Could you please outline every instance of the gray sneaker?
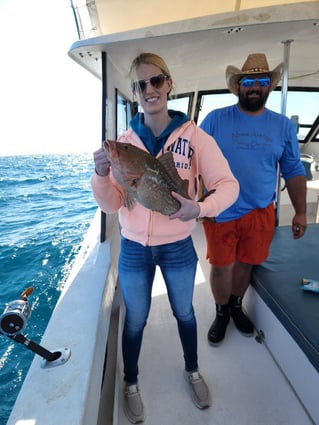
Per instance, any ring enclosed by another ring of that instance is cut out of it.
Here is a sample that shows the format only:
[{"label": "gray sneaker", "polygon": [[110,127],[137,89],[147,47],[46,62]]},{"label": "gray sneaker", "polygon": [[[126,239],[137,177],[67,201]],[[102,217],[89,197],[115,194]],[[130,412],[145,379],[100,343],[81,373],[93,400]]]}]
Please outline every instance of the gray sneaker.
[{"label": "gray sneaker", "polygon": [[144,407],[142,399],[140,393],[139,388],[137,384],[130,385],[126,384],[124,386],[124,411],[129,421],[134,424],[144,422],[145,417],[144,414]]},{"label": "gray sneaker", "polygon": [[206,383],[201,375],[198,371],[192,372],[188,372],[184,369],[184,379],[188,382],[191,393],[191,397],[195,405],[200,409],[204,409],[209,407],[211,402],[209,390]]}]

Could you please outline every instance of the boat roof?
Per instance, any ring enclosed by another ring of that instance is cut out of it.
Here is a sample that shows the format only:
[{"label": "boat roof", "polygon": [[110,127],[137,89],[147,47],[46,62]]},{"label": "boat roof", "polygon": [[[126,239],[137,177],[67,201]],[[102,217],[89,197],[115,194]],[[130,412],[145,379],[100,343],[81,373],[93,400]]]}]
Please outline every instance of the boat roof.
[{"label": "boat roof", "polygon": [[[292,2],[288,5],[261,7],[197,17],[121,31],[80,40],[74,43],[68,52],[69,56],[97,77],[101,79],[101,52],[105,52],[108,59],[122,76],[126,76],[131,62],[138,53],[149,51],[156,53],[163,57],[167,63],[176,84],[175,89],[176,93],[184,93],[212,89],[226,89],[225,69],[228,64],[240,68],[249,53],[258,52],[266,54],[271,70],[284,60],[284,44],[289,45],[289,87],[319,88],[319,63],[318,56],[319,34],[319,1],[311,2]],[[104,16],[100,10],[99,20],[103,22]]]}]

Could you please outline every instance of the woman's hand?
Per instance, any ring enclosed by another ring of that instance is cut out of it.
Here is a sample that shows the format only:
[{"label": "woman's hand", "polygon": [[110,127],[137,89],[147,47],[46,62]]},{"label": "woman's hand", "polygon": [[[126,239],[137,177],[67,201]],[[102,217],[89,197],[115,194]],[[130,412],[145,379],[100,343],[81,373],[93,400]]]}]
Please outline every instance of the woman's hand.
[{"label": "woman's hand", "polygon": [[188,221],[192,219],[197,218],[200,212],[200,208],[198,204],[198,202],[188,199],[187,199],[175,192],[171,192],[172,196],[181,204],[179,210],[169,216],[169,219],[174,219],[178,218],[182,221]]},{"label": "woman's hand", "polygon": [[111,164],[107,157],[104,149],[102,148],[99,149],[93,153],[93,156],[95,164],[95,172],[100,176],[106,176],[109,174],[110,170],[110,166]]}]

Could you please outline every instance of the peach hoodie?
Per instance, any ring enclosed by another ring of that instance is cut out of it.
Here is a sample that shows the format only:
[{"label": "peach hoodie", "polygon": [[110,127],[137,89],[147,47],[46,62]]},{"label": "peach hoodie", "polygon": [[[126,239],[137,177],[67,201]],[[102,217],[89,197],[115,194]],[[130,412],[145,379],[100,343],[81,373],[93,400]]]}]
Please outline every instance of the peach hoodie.
[{"label": "peach hoodie", "polygon": [[[239,186],[230,169],[227,161],[221,152],[214,139],[198,127],[193,121],[188,121],[171,133],[164,146],[164,152],[172,151],[174,156],[176,168],[182,179],[189,179],[189,195],[191,199],[196,199],[196,191],[198,176],[201,175],[207,190],[217,190],[198,205],[201,207],[199,217],[215,217],[235,202],[239,192]],[[185,222],[178,219],[171,220],[166,216],[148,209],[137,203],[131,211],[123,206],[123,191],[113,177],[112,170],[108,176],[100,176],[94,173],[91,179],[91,183],[94,196],[102,211],[109,213],[119,211],[119,218],[122,235],[128,239],[149,246],[159,245],[181,240],[189,236],[196,225],[196,218]],[[135,132],[130,127],[117,141],[133,144],[146,151],[144,144]],[[162,151],[158,156],[162,155]]]}]

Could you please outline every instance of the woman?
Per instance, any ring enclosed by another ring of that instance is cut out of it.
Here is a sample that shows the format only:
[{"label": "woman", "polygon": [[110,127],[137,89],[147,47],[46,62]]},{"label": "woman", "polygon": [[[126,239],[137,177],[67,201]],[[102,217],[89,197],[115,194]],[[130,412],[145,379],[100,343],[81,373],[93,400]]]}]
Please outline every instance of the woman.
[{"label": "woman", "polygon": [[[119,211],[119,219],[121,226],[121,250],[119,260],[119,277],[126,310],[122,340],[122,348],[124,367],[124,410],[131,423],[138,423],[144,421],[144,408],[138,384],[138,362],[144,329],[150,309],[152,287],[156,266],[159,266],[164,278],[173,314],[177,321],[178,330],[184,355],[185,366],[184,375],[188,383],[193,401],[198,408],[202,409],[210,406],[210,397],[208,388],[198,368],[197,351],[197,325],[192,303],[197,260],[197,256],[193,244],[191,233],[196,225],[196,219],[205,216],[214,217],[232,204],[237,198],[239,189],[237,181],[232,174],[226,161],[214,140],[189,120],[186,115],[180,112],[168,110],[167,100],[173,84],[168,67],[162,58],[152,53],[142,53],[133,60],[130,71],[131,84],[133,93],[143,110],[132,119],[129,129],[119,138],[119,142],[130,143],[148,152],[155,157],[159,157],[168,151],[172,151],[177,170],[181,178],[189,181],[189,200],[172,191],[172,194],[181,205],[178,211],[169,216],[148,209],[138,203],[130,210],[123,205],[124,192],[114,178],[110,164],[102,148],[94,153],[95,172],[92,178],[92,187],[94,195],[101,209],[107,213]],[[199,174],[201,176],[210,195],[201,202],[196,201]]]}]

